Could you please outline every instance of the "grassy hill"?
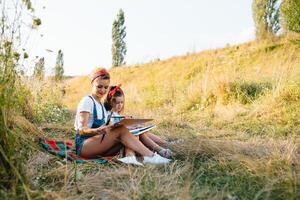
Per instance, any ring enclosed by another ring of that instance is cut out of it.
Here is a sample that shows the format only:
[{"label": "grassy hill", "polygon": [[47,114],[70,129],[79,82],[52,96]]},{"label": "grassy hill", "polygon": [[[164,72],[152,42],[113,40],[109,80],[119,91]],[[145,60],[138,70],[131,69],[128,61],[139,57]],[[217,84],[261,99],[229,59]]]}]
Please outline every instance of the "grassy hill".
[{"label": "grassy hill", "polygon": [[[251,134],[279,136],[296,135],[299,127],[300,107],[300,58],[299,43],[292,39],[282,38],[275,41],[252,42],[235,46],[229,46],[222,49],[210,50],[198,53],[177,57],[162,61],[156,61],[146,64],[127,67],[121,67],[110,70],[112,77],[112,84],[122,84],[126,97],[126,111],[137,115],[154,117],[159,121],[160,119],[169,120],[182,118],[183,122],[191,122],[194,126],[233,129]],[[80,98],[90,92],[90,86],[88,77],[79,77],[68,80],[64,102],[69,108],[75,110]]]},{"label": "grassy hill", "polygon": [[[110,166],[81,166],[78,170],[81,175],[76,188],[65,183],[63,189],[56,189],[61,197],[90,199],[94,197],[124,199],[295,199],[300,198],[300,139],[299,135],[300,127],[300,47],[299,40],[292,38],[279,38],[272,41],[250,42],[245,44],[176,57],[161,61],[127,67],[114,68],[110,70],[112,77],[112,84],[122,84],[126,97],[126,113],[138,116],[153,117],[157,126],[153,133],[172,139],[181,138],[185,142],[169,147],[177,153],[172,164],[164,167],[151,167],[137,168],[129,166],[116,165]],[[82,76],[66,80],[64,103],[70,110],[75,110],[78,103],[83,96],[90,93],[89,77]],[[72,169],[63,176],[72,176]]]},{"label": "grassy hill", "polygon": [[[22,152],[16,158],[24,159],[24,173],[27,181],[22,182],[26,195],[36,199],[300,199],[300,139],[299,135],[300,127],[300,50],[299,40],[291,38],[280,38],[273,41],[251,42],[245,44],[176,57],[166,60],[133,66],[110,69],[113,85],[121,83],[126,95],[126,113],[138,116],[153,117],[158,127],[152,132],[163,137],[174,139],[184,139],[181,143],[169,146],[176,154],[171,164],[164,166],[150,166],[138,167],[112,163],[105,165],[91,163],[80,165],[62,160],[41,150],[37,145],[35,138],[41,136],[59,140],[63,139],[74,140],[73,119],[63,105],[74,111],[77,104],[83,96],[90,93],[90,84],[87,76],[68,78],[64,83],[58,83],[49,79],[44,81],[28,80],[28,89],[20,90],[20,94],[25,94],[29,101],[24,101],[27,109],[21,110],[24,116],[11,119],[16,137],[15,148]],[[25,197],[22,192],[14,191],[10,194],[4,189],[0,189],[0,198],[9,199],[19,193]],[[1,180],[5,184],[11,180]],[[29,122],[29,118],[36,126]]]}]

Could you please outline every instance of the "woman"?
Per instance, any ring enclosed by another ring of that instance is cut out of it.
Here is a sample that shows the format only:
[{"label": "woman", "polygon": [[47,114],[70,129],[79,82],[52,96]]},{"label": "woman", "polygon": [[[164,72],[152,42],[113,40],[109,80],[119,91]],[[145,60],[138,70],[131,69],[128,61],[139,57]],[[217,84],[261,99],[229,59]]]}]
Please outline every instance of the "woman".
[{"label": "woman", "polygon": [[[107,113],[101,101],[101,100],[106,94],[108,90],[110,82],[110,74],[104,69],[97,68],[91,75],[91,89],[92,87],[91,95],[84,97],[78,105],[74,124],[76,132],[75,140],[76,148],[76,153],[81,156],[88,158],[107,153],[116,145],[120,143],[138,153],[144,157],[143,163],[156,164],[164,164],[169,163],[169,159],[164,158],[159,155],[154,153],[145,146],[123,126],[114,127],[109,125]],[[132,157],[127,157],[126,163],[140,164],[133,155]]]}]

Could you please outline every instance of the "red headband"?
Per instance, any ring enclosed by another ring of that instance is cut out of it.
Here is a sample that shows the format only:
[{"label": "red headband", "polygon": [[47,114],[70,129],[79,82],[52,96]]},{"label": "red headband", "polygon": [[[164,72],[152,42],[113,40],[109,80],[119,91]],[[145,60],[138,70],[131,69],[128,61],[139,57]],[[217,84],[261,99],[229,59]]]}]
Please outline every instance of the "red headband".
[{"label": "red headband", "polygon": [[121,85],[121,84],[117,86],[113,89],[114,90],[109,91],[108,96],[109,97],[111,98],[114,94],[115,95],[116,92],[119,91],[123,92],[121,88],[120,89]]},{"label": "red headband", "polygon": [[109,75],[109,74],[106,69],[103,69],[99,71],[94,74],[91,80],[91,83],[97,78],[103,75]]}]

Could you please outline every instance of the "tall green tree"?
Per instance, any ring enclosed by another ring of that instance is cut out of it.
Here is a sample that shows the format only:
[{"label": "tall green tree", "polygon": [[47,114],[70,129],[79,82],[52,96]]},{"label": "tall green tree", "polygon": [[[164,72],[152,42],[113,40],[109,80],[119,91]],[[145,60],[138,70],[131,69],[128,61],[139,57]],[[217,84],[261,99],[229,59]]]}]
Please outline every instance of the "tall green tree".
[{"label": "tall green tree", "polygon": [[283,25],[284,26],[284,30],[288,32],[293,32],[300,33],[300,0],[284,0],[282,4],[282,8],[281,9]]},{"label": "tall green tree", "polygon": [[56,64],[54,68],[54,79],[58,81],[62,80],[64,73],[64,61],[63,54],[62,50],[59,50],[58,53],[56,60]]},{"label": "tall green tree", "polygon": [[273,35],[277,34],[277,32],[281,29],[280,20],[280,12],[281,0],[268,0],[267,12],[267,16],[268,32],[272,34]]},{"label": "tall green tree", "polygon": [[43,56],[42,59],[41,57],[35,65],[34,70],[33,77],[40,80],[43,80],[45,73],[45,60]]},{"label": "tall green tree", "polygon": [[252,8],[253,18],[255,24],[256,32],[256,38],[259,39],[264,39],[271,35],[276,35],[276,34],[280,29],[279,17],[280,5],[280,0],[253,0]]},{"label": "tall green tree", "polygon": [[115,67],[125,64],[124,59],[127,51],[126,46],[126,44],[124,40],[126,36],[126,26],[124,25],[125,21],[125,18],[124,13],[122,9],[120,9],[117,15],[117,17],[114,21],[112,27],[112,66]]}]

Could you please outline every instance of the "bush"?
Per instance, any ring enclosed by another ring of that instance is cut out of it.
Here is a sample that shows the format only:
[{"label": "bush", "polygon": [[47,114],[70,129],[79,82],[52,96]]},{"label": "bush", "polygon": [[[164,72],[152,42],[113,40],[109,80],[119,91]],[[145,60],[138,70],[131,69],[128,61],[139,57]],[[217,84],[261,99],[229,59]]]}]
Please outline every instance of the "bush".
[{"label": "bush", "polygon": [[66,122],[71,119],[71,115],[67,108],[64,106],[60,104],[52,103],[47,103],[43,104],[37,104],[35,108],[35,121],[39,123],[43,122],[62,123]]},{"label": "bush", "polygon": [[65,123],[71,119],[71,114],[68,110],[63,104],[62,101],[64,94],[64,85],[61,83],[57,83],[49,79],[44,81],[34,80],[28,80],[27,84],[31,86],[31,92],[33,97],[32,99],[33,117],[33,121],[37,123],[47,122],[50,123]]},{"label": "bush", "polygon": [[223,99],[223,103],[228,104],[231,100],[236,100],[243,104],[249,104],[261,96],[265,94],[265,92],[271,89],[272,88],[272,84],[268,82],[260,83],[256,83],[238,82],[235,82],[231,83],[224,89],[223,94],[224,92]]}]

